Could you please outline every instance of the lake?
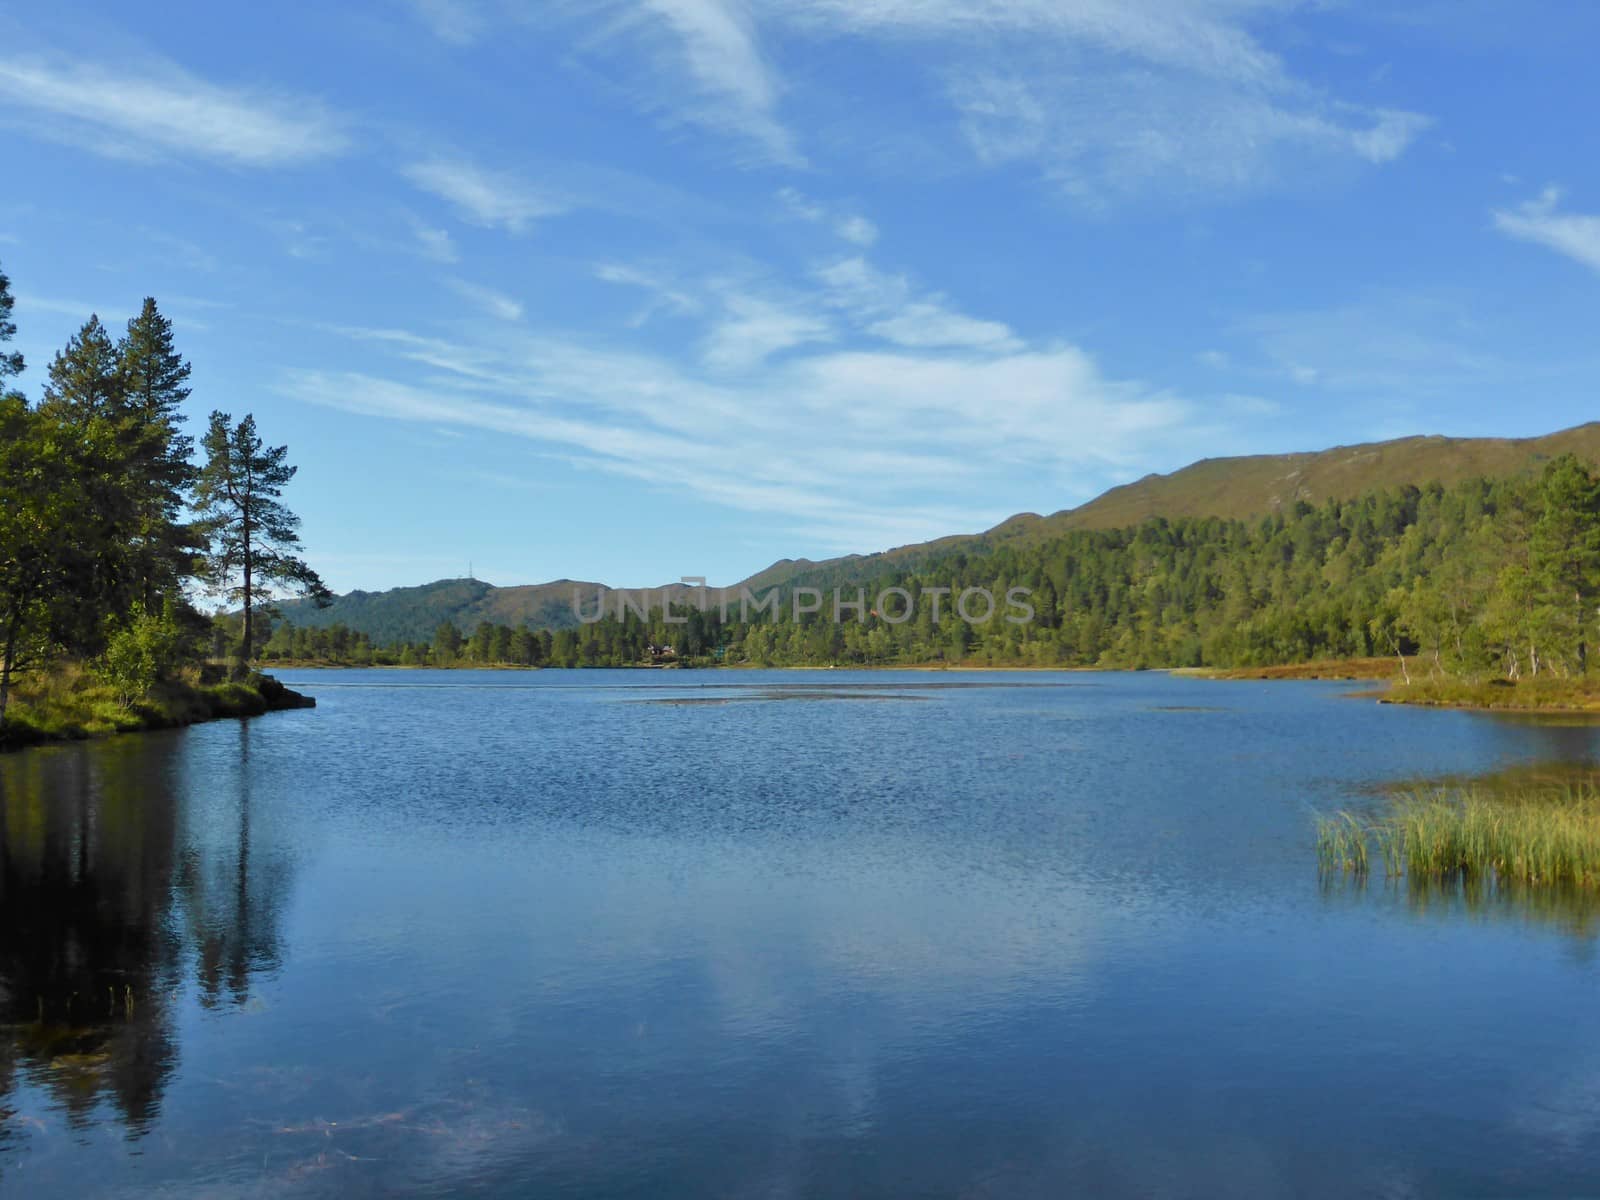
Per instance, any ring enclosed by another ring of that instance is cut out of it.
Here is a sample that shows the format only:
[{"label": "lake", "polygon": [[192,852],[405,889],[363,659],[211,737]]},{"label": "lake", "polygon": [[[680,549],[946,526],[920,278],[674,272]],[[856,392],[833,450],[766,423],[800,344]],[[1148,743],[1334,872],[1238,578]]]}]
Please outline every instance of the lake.
[{"label": "lake", "polygon": [[39,1197],[472,1195],[561,1197],[1562,1196],[1600,1191],[1600,924],[1589,911],[1318,878],[1314,813],[1379,805],[1385,784],[1535,766],[1586,767],[1600,757],[1600,727],[1376,705],[1343,683],[1203,681],[1155,673],[554,671],[284,671],[282,679],[317,698],[318,709],[0,757],[0,1194]]}]

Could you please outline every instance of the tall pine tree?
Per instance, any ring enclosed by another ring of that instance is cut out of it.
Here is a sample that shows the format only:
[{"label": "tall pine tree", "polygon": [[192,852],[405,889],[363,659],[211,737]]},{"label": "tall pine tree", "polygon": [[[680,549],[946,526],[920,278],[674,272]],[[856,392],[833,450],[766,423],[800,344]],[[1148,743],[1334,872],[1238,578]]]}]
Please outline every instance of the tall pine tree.
[{"label": "tall pine tree", "polygon": [[185,419],[180,406],[190,393],[187,383],[191,369],[174,348],[171,322],[160,313],[153,298],[146,298],[140,314],[129,322],[127,333],[118,348],[123,403],[133,435],[129,441],[128,482],[136,489],[133,562],[142,601],[148,612],[159,606],[158,596],[175,593],[182,578],[192,573],[193,558],[201,549],[191,530],[179,523],[186,490],[196,474],[189,460],[194,441],[178,431]]},{"label": "tall pine tree", "polygon": [[92,316],[51,363],[38,414],[75,434],[80,450],[75,472],[79,501],[88,518],[77,547],[70,588],[78,603],[71,613],[62,613],[61,640],[67,648],[89,655],[101,649],[107,617],[115,620],[128,612],[137,596],[137,569],[132,551],[136,535],[138,492],[130,477],[130,462],[142,439],[125,403],[120,353],[97,316]]},{"label": "tall pine tree", "polygon": [[298,470],[286,462],[287,447],[267,448],[258,434],[253,416],[248,414],[234,426],[228,414],[214,410],[202,444],[207,456],[195,490],[195,506],[209,544],[208,571],[214,589],[242,608],[243,636],[239,656],[241,668],[254,656],[257,612],[270,613],[270,597],[281,587],[323,602],[331,595],[315,572],[299,556],[298,518],[281,501],[282,490]]}]

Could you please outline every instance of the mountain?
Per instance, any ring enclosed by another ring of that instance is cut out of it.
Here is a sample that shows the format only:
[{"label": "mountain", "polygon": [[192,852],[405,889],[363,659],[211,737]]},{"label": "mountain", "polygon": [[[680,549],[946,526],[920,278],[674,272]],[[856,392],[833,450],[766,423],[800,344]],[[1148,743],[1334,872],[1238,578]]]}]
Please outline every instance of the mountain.
[{"label": "mountain", "polygon": [[[957,535],[880,552],[819,561],[783,559],[726,590],[747,587],[758,594],[771,587],[810,584],[828,586],[868,579],[884,565],[906,567],[938,554],[984,551],[1003,544],[1030,545],[1076,530],[1110,529],[1134,525],[1153,517],[1259,518],[1304,502],[1352,498],[1378,489],[1438,482],[1447,486],[1476,476],[1507,477],[1537,470],[1543,462],[1567,452],[1600,464],[1600,421],[1526,440],[1419,436],[1312,452],[1205,459],[1167,475],[1154,474],[1110,490],[1082,506],[1048,515],[1018,514],[981,534]],[[285,616],[298,626],[321,627],[340,624],[369,635],[375,642],[426,641],[443,621],[469,632],[480,622],[557,629],[575,626],[574,593],[592,606],[596,592],[615,594],[600,584],[566,580],[501,588],[478,580],[456,579],[380,592],[351,591],[323,610],[299,601],[282,605]],[[624,595],[638,599],[639,589],[621,589]],[[657,606],[663,589],[650,589]]]},{"label": "mountain", "polygon": [[[593,609],[597,592],[606,597],[606,611],[616,612],[617,592],[641,604],[641,589],[612,589],[597,583],[565,579],[539,584],[498,587],[477,579],[452,579],[378,592],[354,591],[337,597],[332,604],[322,609],[307,601],[289,601],[278,604],[285,618],[299,627],[318,628],[340,624],[368,635],[379,645],[403,641],[429,641],[440,624],[448,621],[467,633],[481,623],[556,629],[578,626],[573,597],[579,597],[586,613]],[[651,601],[658,608],[663,589],[649,589]]]}]

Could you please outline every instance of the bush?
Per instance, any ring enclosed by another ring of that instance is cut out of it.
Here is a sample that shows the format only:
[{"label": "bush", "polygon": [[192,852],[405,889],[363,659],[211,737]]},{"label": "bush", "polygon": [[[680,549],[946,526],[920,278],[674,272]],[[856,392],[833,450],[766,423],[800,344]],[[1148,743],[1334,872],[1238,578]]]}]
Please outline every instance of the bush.
[{"label": "bush", "polygon": [[108,634],[106,649],[98,666],[98,674],[114,690],[119,704],[125,709],[144,698],[158,681],[168,678],[183,661],[184,635],[169,601],[159,616],[147,613],[142,605],[135,605],[124,625]]}]

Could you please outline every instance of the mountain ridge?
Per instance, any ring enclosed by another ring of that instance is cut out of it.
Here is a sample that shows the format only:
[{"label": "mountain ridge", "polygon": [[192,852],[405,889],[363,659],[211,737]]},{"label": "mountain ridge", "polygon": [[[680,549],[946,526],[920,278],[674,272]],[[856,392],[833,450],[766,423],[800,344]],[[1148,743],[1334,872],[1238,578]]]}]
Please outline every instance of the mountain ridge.
[{"label": "mountain ridge", "polygon": [[[731,585],[706,589],[712,598],[804,584],[809,578],[867,578],[879,564],[903,567],[931,555],[1041,542],[1073,531],[1127,527],[1155,517],[1251,519],[1270,515],[1298,503],[1352,498],[1380,488],[1454,483],[1477,476],[1510,476],[1537,469],[1542,462],[1568,452],[1600,464],[1600,420],[1532,438],[1462,438],[1433,434],[1336,446],[1325,450],[1204,458],[1168,474],[1154,473],[1110,489],[1082,505],[1048,514],[1017,513],[985,531],[822,560],[783,558]],[[473,579],[444,580],[382,591],[353,590],[321,610],[304,601],[282,604],[284,616],[298,626],[323,627],[341,623],[380,642],[427,640],[443,621],[468,631],[480,622],[557,629],[578,625],[575,596],[589,609],[597,593],[606,598],[613,613],[618,599],[639,603],[647,592],[658,605],[663,591],[682,588],[678,583],[650,589],[621,588],[565,578],[542,583],[500,586]]]}]

